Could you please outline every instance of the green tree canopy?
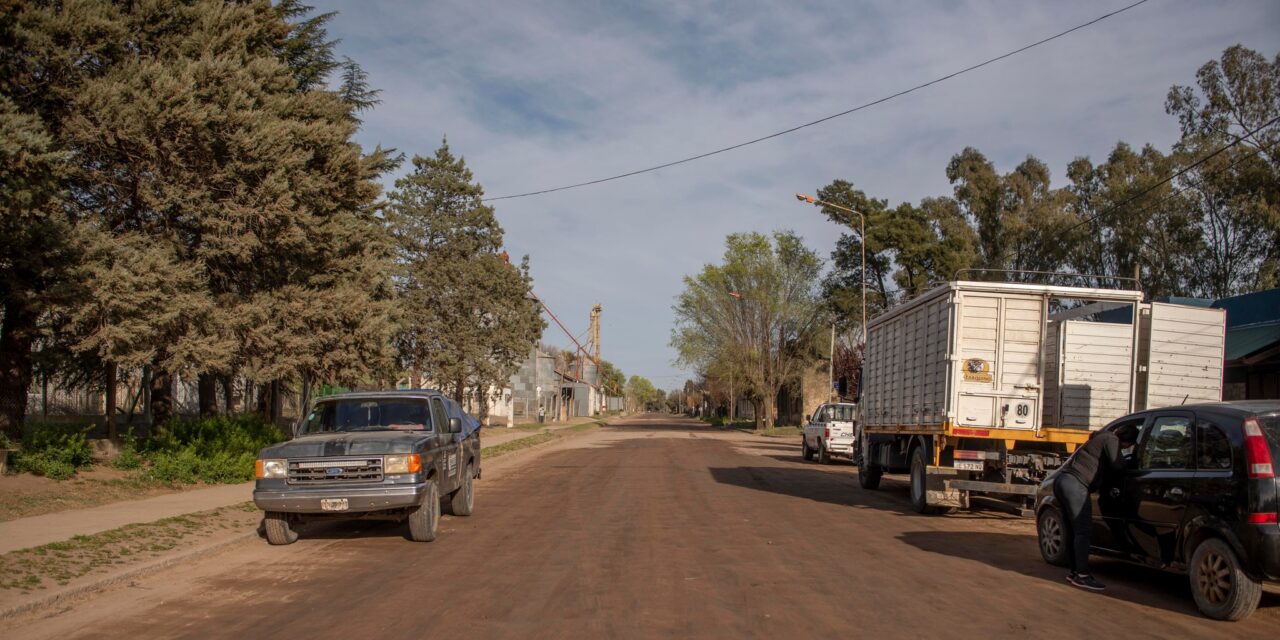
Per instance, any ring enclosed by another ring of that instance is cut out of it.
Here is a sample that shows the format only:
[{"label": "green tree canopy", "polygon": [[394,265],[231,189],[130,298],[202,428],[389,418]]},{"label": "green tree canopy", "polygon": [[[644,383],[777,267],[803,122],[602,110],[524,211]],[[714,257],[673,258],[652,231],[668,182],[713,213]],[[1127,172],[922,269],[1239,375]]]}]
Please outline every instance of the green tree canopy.
[{"label": "green tree canopy", "polygon": [[532,284],[527,255],[518,266],[510,264],[502,250],[503,232],[491,208],[482,202],[483,191],[461,157],[454,157],[445,141],[432,157],[414,156],[412,173],[396,181],[396,190],[390,194],[388,221],[397,251],[396,288],[403,313],[395,341],[402,367],[409,372],[412,384],[417,387],[422,373],[451,391],[459,401],[469,389],[476,393],[485,419],[490,386],[502,388],[545,328],[536,300],[531,297]]}]

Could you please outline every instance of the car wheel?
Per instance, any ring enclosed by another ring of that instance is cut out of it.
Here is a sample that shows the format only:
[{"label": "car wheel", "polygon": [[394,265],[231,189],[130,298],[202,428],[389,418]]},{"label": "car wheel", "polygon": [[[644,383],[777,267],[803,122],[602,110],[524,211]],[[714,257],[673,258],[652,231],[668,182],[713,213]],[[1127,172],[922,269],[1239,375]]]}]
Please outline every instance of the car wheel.
[{"label": "car wheel", "polygon": [[469,464],[464,471],[464,480],[462,486],[457,490],[453,494],[450,501],[450,511],[453,515],[460,516],[468,516],[472,515],[474,506],[474,497],[472,468]]},{"label": "car wheel", "polygon": [[858,468],[859,486],[867,490],[875,490],[879,487],[882,475],[882,469],[878,465],[864,464]]},{"label": "car wheel", "polygon": [[824,442],[820,440],[818,445],[817,460],[819,464],[830,464],[830,454],[826,447]]},{"label": "car wheel", "polygon": [[1037,527],[1038,543],[1042,557],[1047,564],[1063,567],[1068,565],[1066,531],[1061,514],[1056,507],[1048,506],[1042,510],[1037,519]]},{"label": "car wheel", "polygon": [[1201,612],[1212,619],[1234,621],[1248,617],[1258,606],[1261,596],[1261,585],[1245,574],[1235,553],[1224,541],[1218,538],[1208,538],[1197,546],[1191,558],[1189,577],[1194,599]]},{"label": "car wheel", "polygon": [[264,521],[267,541],[272,545],[287,545],[298,541],[299,535],[292,522],[289,514],[280,512],[265,512]]},{"label": "car wheel", "polygon": [[814,451],[808,446],[807,436],[802,436],[802,456],[804,460],[809,461],[813,459]]},{"label": "car wheel", "polygon": [[438,486],[434,480],[429,480],[427,486],[427,494],[420,505],[409,514],[408,520],[410,537],[413,541],[422,542],[429,542],[436,539],[440,517],[440,499]]}]

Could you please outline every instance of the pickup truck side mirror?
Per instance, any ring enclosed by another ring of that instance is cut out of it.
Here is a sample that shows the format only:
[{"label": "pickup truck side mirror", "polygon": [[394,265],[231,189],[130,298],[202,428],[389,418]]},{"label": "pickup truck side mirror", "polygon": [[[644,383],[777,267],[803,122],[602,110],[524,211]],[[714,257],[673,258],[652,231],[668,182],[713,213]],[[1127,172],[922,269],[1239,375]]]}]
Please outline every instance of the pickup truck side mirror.
[{"label": "pickup truck side mirror", "polygon": [[460,433],[462,430],[462,421],[458,418],[449,418],[449,429],[450,433]]}]

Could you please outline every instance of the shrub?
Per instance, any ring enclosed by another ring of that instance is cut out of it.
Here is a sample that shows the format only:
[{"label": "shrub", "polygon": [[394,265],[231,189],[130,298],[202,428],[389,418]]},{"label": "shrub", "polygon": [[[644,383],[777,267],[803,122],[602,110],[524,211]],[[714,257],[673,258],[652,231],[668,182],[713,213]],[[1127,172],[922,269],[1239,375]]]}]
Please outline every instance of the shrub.
[{"label": "shrub", "polygon": [[74,475],[78,468],[89,466],[92,462],[92,450],[87,438],[87,433],[91,427],[56,423],[38,423],[28,423],[24,431],[21,450],[15,456],[14,465],[15,469],[55,479],[66,479]]},{"label": "shrub", "polygon": [[121,450],[118,456],[112,461],[111,465],[115,468],[121,470],[136,470],[143,466],[144,458],[137,452],[137,442],[131,431],[123,438]]},{"label": "shrub", "polygon": [[65,480],[71,478],[76,473],[76,467],[53,455],[42,452],[24,452],[16,456],[14,464],[15,471],[26,472],[56,480]]},{"label": "shrub", "polygon": [[156,431],[146,445],[146,457],[150,459],[151,467],[143,474],[152,480],[172,484],[188,484],[200,481],[211,483],[232,483],[252,480],[254,461],[259,450],[283,440],[285,435],[274,425],[253,414],[238,416],[221,416],[177,422]]}]

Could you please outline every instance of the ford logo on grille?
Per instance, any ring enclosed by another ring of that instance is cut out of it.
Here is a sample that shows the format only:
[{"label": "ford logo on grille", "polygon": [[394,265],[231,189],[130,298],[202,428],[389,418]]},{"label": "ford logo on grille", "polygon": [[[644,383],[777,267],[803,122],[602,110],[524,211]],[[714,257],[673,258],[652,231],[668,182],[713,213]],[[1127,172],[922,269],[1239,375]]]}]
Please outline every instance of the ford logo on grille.
[{"label": "ford logo on grille", "polygon": [[340,467],[330,467],[325,469],[326,475],[334,476],[343,474],[344,469]]}]

